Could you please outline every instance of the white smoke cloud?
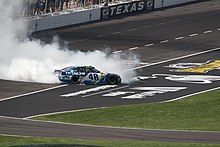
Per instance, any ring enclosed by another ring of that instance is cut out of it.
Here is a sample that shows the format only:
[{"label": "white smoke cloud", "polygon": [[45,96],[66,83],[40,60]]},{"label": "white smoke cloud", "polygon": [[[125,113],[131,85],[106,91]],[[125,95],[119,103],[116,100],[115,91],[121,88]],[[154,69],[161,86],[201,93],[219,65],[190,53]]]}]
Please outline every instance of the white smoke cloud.
[{"label": "white smoke cloud", "polygon": [[136,55],[122,54],[108,54],[107,51],[102,51],[98,50],[90,52],[71,51],[66,48],[61,49],[61,48],[57,42],[53,42],[50,44],[45,44],[38,40],[31,40],[25,37],[26,31],[27,26],[22,19],[18,17],[21,11],[22,0],[10,1],[4,0],[0,0],[0,39],[0,79],[4,79],[20,81],[48,83],[54,83],[59,82],[57,78],[53,73],[54,69],[59,69],[63,68],[67,66],[82,65],[91,65],[104,72],[111,72],[119,74],[122,78],[122,82],[128,82],[131,77],[135,76],[135,72],[133,71],[126,72],[124,71],[135,66],[135,64],[125,64],[125,60],[137,61],[134,63],[138,63],[138,59]]}]

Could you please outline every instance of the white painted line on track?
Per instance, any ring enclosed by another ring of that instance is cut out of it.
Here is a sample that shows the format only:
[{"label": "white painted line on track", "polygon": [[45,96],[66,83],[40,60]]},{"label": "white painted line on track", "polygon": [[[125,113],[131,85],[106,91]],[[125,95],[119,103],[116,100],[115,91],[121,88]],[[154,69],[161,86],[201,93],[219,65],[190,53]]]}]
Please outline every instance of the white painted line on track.
[{"label": "white painted line on track", "polygon": [[167,23],[163,22],[161,23],[156,24],[159,26],[161,25],[165,25]]},{"label": "white painted line on track", "polygon": [[216,87],[218,88],[209,89],[209,90],[202,91],[195,93],[187,95],[177,98],[169,100],[162,102],[158,102],[160,103],[164,103],[176,101],[184,98],[196,95],[208,92],[220,89],[220,87]]},{"label": "white painted line on track", "polygon": [[123,86],[121,87],[115,88],[108,90],[95,93],[82,96],[83,98],[92,96],[104,93],[111,92],[112,91],[121,89],[129,87],[129,85],[125,85],[127,86]]},{"label": "white painted line on track", "polygon": [[0,100],[0,102],[3,101],[4,101],[17,98],[20,97],[31,95],[38,93],[39,93],[51,90],[61,88],[69,85],[67,84],[63,85],[61,85],[49,88],[36,91],[24,94],[19,95],[6,98]]},{"label": "white painted line on track", "polygon": [[98,36],[98,38],[101,38],[107,36],[105,35],[102,35]]},{"label": "white painted line on track", "polygon": [[187,55],[178,57],[176,58],[170,59],[163,61],[158,62],[146,65],[141,66],[134,68],[126,70],[128,71],[135,70],[144,68],[160,64],[165,63],[172,61],[173,61],[186,58],[191,57],[198,55],[204,54],[207,53],[214,51],[220,50],[220,47],[216,48],[215,48],[200,52],[199,52],[192,54]]},{"label": "white painted line on track", "polygon": [[199,35],[196,33],[193,34],[188,35],[191,37],[193,37]]},{"label": "white painted line on track", "polygon": [[147,25],[147,26],[140,27],[144,29],[152,27],[151,25]]},{"label": "white painted line on track", "polygon": [[13,137],[34,137],[32,136],[28,136],[22,135],[18,135],[6,134],[0,134],[0,136]]},{"label": "white painted line on track", "polygon": [[127,30],[129,32],[137,30],[137,28],[135,28]]},{"label": "white painted line on track", "polygon": [[202,32],[205,34],[213,32],[211,31],[213,30],[210,30]]},{"label": "white painted line on track", "polygon": [[100,107],[96,108],[91,108],[85,109],[71,110],[67,111],[55,112],[50,113],[42,114],[35,115],[23,118],[21,119],[32,119],[30,118],[45,116],[50,115],[61,114],[65,113],[78,112],[92,110],[101,109],[106,108],[108,107]]},{"label": "white painted line on track", "polygon": [[153,46],[155,44],[152,43],[150,44],[146,44],[145,47]]},{"label": "white painted line on track", "polygon": [[140,47],[133,47],[131,48],[127,49],[129,50],[135,50],[139,48]]},{"label": "white painted line on track", "polygon": [[122,33],[120,32],[116,32],[112,33],[112,35],[116,35]]},{"label": "white painted line on track", "polygon": [[220,31],[220,28],[216,29],[219,31]]},{"label": "white painted line on track", "polygon": [[80,42],[89,40],[89,38],[84,38],[86,39],[82,39],[75,42]]},{"label": "white painted line on track", "polygon": [[121,50],[113,52],[114,54],[121,53],[123,51]]},{"label": "white painted line on track", "polygon": [[181,20],[172,20],[171,23],[179,22]]},{"label": "white painted line on track", "polygon": [[165,43],[169,42],[169,40],[164,40],[159,42],[162,43],[160,44]]},{"label": "white painted line on track", "polygon": [[176,40],[180,40],[185,38],[181,36],[176,38],[174,39]]}]

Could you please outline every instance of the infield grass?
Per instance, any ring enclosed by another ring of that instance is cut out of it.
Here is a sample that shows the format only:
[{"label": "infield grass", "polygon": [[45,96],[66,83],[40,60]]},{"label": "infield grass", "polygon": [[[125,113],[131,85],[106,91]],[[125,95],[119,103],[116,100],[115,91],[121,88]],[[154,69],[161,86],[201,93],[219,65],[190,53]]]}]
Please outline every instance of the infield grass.
[{"label": "infield grass", "polygon": [[70,139],[50,138],[29,137],[14,137],[0,136],[0,146],[3,147],[220,147],[220,145],[206,144],[191,144],[179,143],[151,142],[146,142],[128,141],[117,141],[97,140],[82,140]]},{"label": "infield grass", "polygon": [[33,119],[41,120],[61,122],[71,123],[76,124],[85,124],[101,126],[129,127],[134,128],[160,129],[185,130],[191,130],[214,131],[220,131],[220,90],[214,90],[216,91],[209,92],[188,97],[177,101],[166,103],[150,103],[135,105],[126,106],[122,106],[107,108],[77,112],[64,113],[52,115],[37,117]]}]

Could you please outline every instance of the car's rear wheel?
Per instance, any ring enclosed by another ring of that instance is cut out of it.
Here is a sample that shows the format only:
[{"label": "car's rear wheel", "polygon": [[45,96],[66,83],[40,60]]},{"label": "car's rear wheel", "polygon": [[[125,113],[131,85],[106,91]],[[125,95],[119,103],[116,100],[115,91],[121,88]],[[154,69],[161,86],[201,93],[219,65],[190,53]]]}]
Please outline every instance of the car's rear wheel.
[{"label": "car's rear wheel", "polygon": [[107,83],[111,85],[114,85],[118,83],[118,80],[116,76],[112,75],[110,75],[107,80]]},{"label": "car's rear wheel", "polygon": [[75,84],[79,84],[80,82],[80,77],[78,76],[72,76],[71,79],[72,83]]}]

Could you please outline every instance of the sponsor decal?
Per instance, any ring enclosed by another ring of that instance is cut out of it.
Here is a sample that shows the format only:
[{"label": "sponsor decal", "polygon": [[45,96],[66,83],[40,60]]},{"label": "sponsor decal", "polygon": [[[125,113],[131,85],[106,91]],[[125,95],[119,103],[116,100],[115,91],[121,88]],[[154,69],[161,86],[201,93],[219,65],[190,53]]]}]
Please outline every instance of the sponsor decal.
[{"label": "sponsor decal", "polygon": [[[163,74],[154,74],[151,76],[145,77],[145,79],[154,79],[160,76],[164,76],[166,80],[174,81],[179,82],[189,83],[196,84],[210,84],[215,81],[220,81],[220,76],[204,75],[179,75]],[[142,78],[143,80],[143,75]]]},{"label": "sponsor decal", "polygon": [[76,72],[70,73],[72,72],[67,72],[67,75],[80,76],[85,76],[87,74],[84,72]]},{"label": "sponsor decal", "polygon": [[154,4],[154,0],[147,0],[146,7],[147,12],[148,11],[153,10]]},{"label": "sponsor decal", "polygon": [[141,11],[149,11],[153,9],[154,5],[154,0],[145,0],[141,1],[135,1],[128,3],[121,4],[117,5],[109,6],[104,6],[101,10],[101,19],[105,19],[110,17],[117,16],[123,14],[127,14],[136,12]]},{"label": "sponsor decal", "polygon": [[109,8],[110,7],[106,6],[102,8],[101,12],[102,14],[101,15],[102,19],[107,19],[109,16]]},{"label": "sponsor decal", "polygon": [[218,69],[220,69],[220,60],[215,60],[211,61],[207,61],[206,63],[182,63],[172,64],[166,67],[173,68],[177,68],[175,69],[170,71],[179,72],[185,72],[200,73],[206,73],[213,70]]}]

